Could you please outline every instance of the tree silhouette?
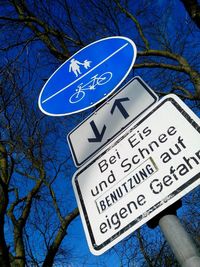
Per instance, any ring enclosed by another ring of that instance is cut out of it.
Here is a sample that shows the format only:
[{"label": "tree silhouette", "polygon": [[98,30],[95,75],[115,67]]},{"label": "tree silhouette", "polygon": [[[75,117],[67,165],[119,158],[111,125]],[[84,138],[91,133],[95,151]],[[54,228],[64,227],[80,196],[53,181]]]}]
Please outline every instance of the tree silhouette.
[{"label": "tree silhouette", "polygon": [[[177,1],[165,1],[162,7],[158,1],[149,1],[105,0],[72,1],[66,0],[49,1],[7,0],[1,4],[0,26],[1,30],[0,45],[0,51],[2,58],[0,69],[1,80],[0,85],[0,117],[1,121],[0,164],[0,261],[1,267],[18,266],[52,266],[57,261],[62,263],[64,258],[68,256],[67,231],[70,224],[79,215],[75,203],[71,204],[71,183],[72,169],[71,156],[61,149],[61,143],[66,142],[65,137],[67,130],[83,119],[86,114],[76,115],[66,118],[49,118],[40,113],[37,106],[37,98],[45,79],[49,77],[54,70],[77,51],[86,45],[101,38],[117,35],[124,35],[132,39],[136,44],[138,51],[137,60],[130,75],[140,75],[161,96],[174,93],[181,97],[195,112],[199,112],[200,102],[199,45],[199,33],[196,24],[199,28],[199,6],[197,1],[182,1],[192,20],[186,22],[183,6]],[[140,249],[140,256],[135,252],[136,258],[140,257],[141,266],[176,266],[175,260],[166,247],[166,243],[161,239],[158,247],[154,248],[150,239],[146,240],[142,230],[133,235],[134,242]],[[198,209],[191,215],[193,202],[190,195],[188,199],[188,218],[194,215],[195,219],[199,214]],[[40,257],[35,251],[31,232],[37,242],[44,245]],[[195,234],[199,231],[199,226],[190,221],[188,228]],[[62,178],[62,185],[66,186],[66,195],[62,196],[58,188]],[[121,255],[121,259],[127,255],[128,251],[127,246]],[[129,258],[129,264],[135,260]],[[59,260],[58,255],[64,255]],[[5,230],[9,225],[9,231]]]}]

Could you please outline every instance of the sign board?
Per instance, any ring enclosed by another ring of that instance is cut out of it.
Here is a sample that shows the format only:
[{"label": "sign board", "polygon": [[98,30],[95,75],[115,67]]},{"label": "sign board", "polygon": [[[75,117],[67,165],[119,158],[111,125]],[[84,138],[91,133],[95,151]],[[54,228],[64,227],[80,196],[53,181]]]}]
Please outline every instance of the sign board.
[{"label": "sign board", "polygon": [[76,53],[56,70],[48,80],[42,89],[39,96],[38,105],[42,112],[48,115],[55,116],[69,115],[75,113],[85,110],[95,105],[110,95],[120,84],[127,76],[134,64],[136,57],[136,47],[132,40],[125,37],[118,36],[114,36],[97,41],[85,47]]},{"label": "sign board", "polygon": [[80,124],[68,135],[68,141],[73,157],[76,166],[79,166],[92,156],[101,148],[106,144],[123,129],[141,115],[141,114],[158,100],[158,96],[152,91],[140,77],[135,77],[111,98]]},{"label": "sign board", "polygon": [[200,120],[179,98],[173,95],[169,95],[150,108],[150,111],[147,112],[110,143],[106,148],[93,159],[77,171],[73,177],[73,186],[87,239],[91,252],[96,255],[101,254],[145,223],[156,215],[200,184]]}]

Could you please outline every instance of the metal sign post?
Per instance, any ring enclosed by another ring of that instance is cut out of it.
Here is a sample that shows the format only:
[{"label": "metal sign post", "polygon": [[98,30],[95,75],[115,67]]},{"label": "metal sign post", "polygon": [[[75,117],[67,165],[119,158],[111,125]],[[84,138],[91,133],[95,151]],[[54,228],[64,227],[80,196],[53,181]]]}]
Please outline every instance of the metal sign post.
[{"label": "metal sign post", "polygon": [[197,248],[190,236],[181,224],[177,216],[177,210],[182,206],[182,202],[183,201],[179,200],[173,204],[160,213],[151,220],[147,222],[148,227],[152,229],[159,225],[162,232],[177,260],[182,267],[200,267],[200,256]]},{"label": "metal sign post", "polygon": [[182,226],[176,215],[170,214],[163,216],[159,221],[159,225],[167,241],[178,261],[182,267],[200,267],[200,256],[196,247],[189,235]]}]

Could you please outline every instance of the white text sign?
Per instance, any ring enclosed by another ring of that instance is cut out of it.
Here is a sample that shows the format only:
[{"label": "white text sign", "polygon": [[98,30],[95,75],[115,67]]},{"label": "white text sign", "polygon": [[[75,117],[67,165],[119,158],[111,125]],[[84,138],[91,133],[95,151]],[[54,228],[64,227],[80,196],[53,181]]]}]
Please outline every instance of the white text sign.
[{"label": "white text sign", "polygon": [[200,171],[200,133],[199,118],[177,97],[173,95],[169,95],[152,107],[150,111],[137,121],[135,125],[131,125],[128,129],[116,138],[100,153],[92,160],[75,173],[73,180],[73,185],[81,216],[89,246],[92,252],[97,255],[102,253],[108,249],[138,228],[171,204],[175,202],[194,188],[199,185]]},{"label": "white text sign", "polygon": [[131,123],[147,109],[157,101],[158,99],[157,95],[152,91],[140,77],[135,77],[111,98],[85,120],[74,129],[68,136],[68,140],[75,164],[79,166],[85,162],[89,158],[93,155],[101,148],[107,143],[123,129]]}]

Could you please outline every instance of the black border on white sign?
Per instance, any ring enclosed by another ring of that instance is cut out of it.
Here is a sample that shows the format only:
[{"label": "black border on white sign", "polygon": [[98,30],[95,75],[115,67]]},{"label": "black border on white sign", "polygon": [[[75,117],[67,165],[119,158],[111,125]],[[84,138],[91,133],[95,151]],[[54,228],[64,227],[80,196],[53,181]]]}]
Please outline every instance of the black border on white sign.
[{"label": "black border on white sign", "polygon": [[[71,131],[67,136],[67,138],[71,152],[76,167],[80,167],[82,165],[98,152],[115,138],[121,131],[125,129],[142,114],[158,101],[159,98],[158,97],[148,85],[144,82],[140,76],[136,76],[133,78],[127,83],[119,90],[113,95],[109,98],[105,100],[105,102],[92,113],[84,120]],[[133,80],[137,80],[146,90],[154,99],[154,101],[151,105],[147,106],[145,110],[144,110],[135,117],[122,128],[124,129],[121,129],[114,135],[99,147],[83,161],[79,163],[76,157],[76,154],[73,148],[73,145],[70,139],[70,135],[86,121],[92,116],[100,109],[105,105],[113,98],[122,91],[125,87],[129,85]]]},{"label": "black border on white sign", "polygon": [[184,184],[175,190],[163,200],[163,199],[157,203],[129,224],[115,234],[110,238],[109,238],[100,245],[96,245],[95,239],[92,230],[88,217],[87,212],[84,201],[82,196],[77,177],[89,167],[96,161],[104,155],[108,151],[114,147],[122,140],[131,132],[136,128],[145,120],[149,117],[161,106],[169,100],[182,115],[194,128],[199,134],[200,132],[200,127],[182,107],[173,98],[169,97],[170,98],[167,98],[159,104],[149,113],[129,129],[129,131],[124,134],[121,138],[117,139],[115,143],[107,149],[102,152],[98,157],[93,160],[89,162],[90,163],[76,173],[74,180],[77,191],[85,219],[90,237],[93,248],[97,251],[101,250],[103,248],[110,243],[111,243],[111,241],[115,239],[144,218],[146,214],[150,214],[159,207],[166,203],[174,197],[176,196],[182,191],[190,185],[200,178],[200,172]]}]

